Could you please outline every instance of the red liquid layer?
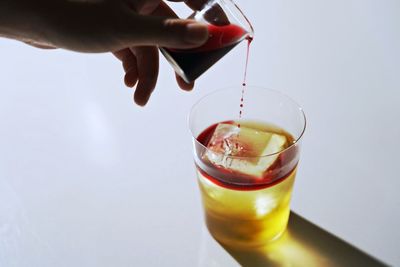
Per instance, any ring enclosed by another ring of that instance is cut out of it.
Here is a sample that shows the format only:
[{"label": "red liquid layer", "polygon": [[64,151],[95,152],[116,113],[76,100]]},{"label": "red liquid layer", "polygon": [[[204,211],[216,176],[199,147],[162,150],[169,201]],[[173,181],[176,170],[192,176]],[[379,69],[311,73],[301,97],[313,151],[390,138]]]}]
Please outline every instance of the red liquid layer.
[{"label": "red liquid layer", "polygon": [[222,26],[208,25],[209,35],[208,41],[200,47],[192,49],[177,49],[165,48],[164,52],[168,53],[169,55],[183,71],[188,81],[194,81],[202,74],[219,60],[239,43],[245,37],[246,31],[242,28],[233,24]]},{"label": "red liquid layer", "polygon": [[[224,168],[220,166],[217,166],[207,160],[201,159],[203,166],[196,165],[201,174],[214,183],[218,185],[229,189],[246,191],[249,190],[255,190],[267,188],[283,181],[294,171],[297,165],[297,159],[296,159],[298,151],[297,146],[292,146],[281,153],[273,164],[266,170],[261,178],[248,175]],[[206,147],[211,139],[214,132],[218,124],[214,124],[206,129],[198,136],[197,141]],[[286,133],[279,130],[278,134],[285,134],[290,143],[293,141],[293,137]],[[225,122],[226,123],[235,124],[234,120]]]}]

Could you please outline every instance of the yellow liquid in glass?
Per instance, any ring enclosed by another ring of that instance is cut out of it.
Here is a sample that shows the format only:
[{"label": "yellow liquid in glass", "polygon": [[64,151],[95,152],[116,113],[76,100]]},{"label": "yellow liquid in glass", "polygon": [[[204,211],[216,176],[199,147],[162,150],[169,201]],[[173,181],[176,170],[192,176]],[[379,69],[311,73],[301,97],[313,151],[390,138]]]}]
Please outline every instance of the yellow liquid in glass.
[{"label": "yellow liquid in glass", "polygon": [[207,178],[199,171],[197,171],[199,184],[201,192],[205,214],[206,223],[210,232],[216,240],[224,244],[232,246],[260,246],[279,237],[283,233],[286,228],[290,211],[290,201],[296,170],[294,170],[286,179],[279,183],[267,188],[249,191],[229,189],[216,184],[211,181]]},{"label": "yellow liquid in glass", "polygon": [[[212,176],[206,173],[206,171],[198,166],[197,171],[198,180],[205,212],[205,218],[207,226],[210,232],[216,240],[225,245],[239,247],[260,246],[278,238],[284,232],[286,228],[290,211],[290,202],[292,190],[296,173],[297,160],[295,159],[287,163],[291,169],[282,177],[278,180],[260,187],[232,186],[224,184],[223,178],[219,177],[217,168],[211,167],[213,171]],[[293,138],[283,130],[264,123],[245,122],[241,124],[251,128],[271,133],[276,133],[285,135],[288,141],[288,145],[293,142]],[[287,155],[296,159],[297,150],[288,151]],[[286,163],[282,162],[276,167],[279,168],[285,167]]]}]

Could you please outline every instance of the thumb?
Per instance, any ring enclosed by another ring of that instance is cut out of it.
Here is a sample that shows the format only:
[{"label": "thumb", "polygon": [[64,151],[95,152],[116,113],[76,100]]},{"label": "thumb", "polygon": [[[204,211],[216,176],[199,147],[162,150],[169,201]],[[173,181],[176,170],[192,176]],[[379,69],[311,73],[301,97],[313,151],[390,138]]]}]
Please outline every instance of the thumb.
[{"label": "thumb", "polygon": [[152,16],[137,16],[134,23],[138,32],[135,34],[131,27],[131,34],[127,34],[128,41],[132,44],[162,46],[172,48],[192,48],[200,46],[206,42],[209,36],[207,25],[203,23],[200,23],[194,20],[186,20]]}]

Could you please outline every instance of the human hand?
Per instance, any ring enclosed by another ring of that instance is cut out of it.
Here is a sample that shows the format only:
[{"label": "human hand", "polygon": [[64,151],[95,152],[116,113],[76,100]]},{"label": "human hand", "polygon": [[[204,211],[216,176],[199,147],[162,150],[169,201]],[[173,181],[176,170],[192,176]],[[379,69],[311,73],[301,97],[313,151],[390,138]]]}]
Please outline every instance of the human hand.
[{"label": "human hand", "polygon": [[[133,47],[128,47],[115,52],[114,55],[122,61],[122,64],[125,71],[125,78],[124,76],[125,84],[129,87],[133,87],[138,82],[134,96],[134,101],[140,105],[145,105],[156,85],[159,68],[159,57],[158,48],[155,46],[131,46]],[[149,4],[159,2],[158,6],[154,10],[148,6],[147,12],[151,12],[152,16],[166,17],[173,18],[177,18],[176,14],[163,2],[155,0],[156,1],[145,1]],[[179,76],[175,74],[177,82],[180,88],[189,91],[194,87],[194,82],[188,84]],[[192,9],[200,9],[205,1],[203,0],[185,1]],[[176,46],[168,45],[164,46],[177,48]],[[191,47],[182,47],[186,49]]]},{"label": "human hand", "polygon": [[[0,4],[0,31],[0,35],[20,40],[39,47],[56,47],[81,52],[113,52],[122,62],[126,72],[125,77],[126,85],[132,87],[138,82],[134,97],[136,103],[140,105],[146,104],[156,84],[158,73],[158,53],[157,46],[161,46],[177,48],[190,48],[199,46],[207,40],[208,36],[207,26],[191,20],[183,20],[177,19],[173,11],[161,0],[77,0],[73,1],[63,0],[2,0]],[[200,8],[206,0],[189,0],[185,3],[194,8]],[[180,87],[187,90],[192,88],[194,84],[186,84],[182,79],[177,78]]]}]

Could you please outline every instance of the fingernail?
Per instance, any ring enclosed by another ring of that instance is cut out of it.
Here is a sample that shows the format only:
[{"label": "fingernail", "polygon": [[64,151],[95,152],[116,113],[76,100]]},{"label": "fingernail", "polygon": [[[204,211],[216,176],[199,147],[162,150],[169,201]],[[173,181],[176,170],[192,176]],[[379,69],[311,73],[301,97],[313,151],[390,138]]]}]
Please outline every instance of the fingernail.
[{"label": "fingernail", "polygon": [[186,25],[186,33],[184,37],[185,41],[191,44],[196,44],[200,45],[204,43],[208,38],[208,29],[206,25],[205,24],[197,23],[190,23]]}]

